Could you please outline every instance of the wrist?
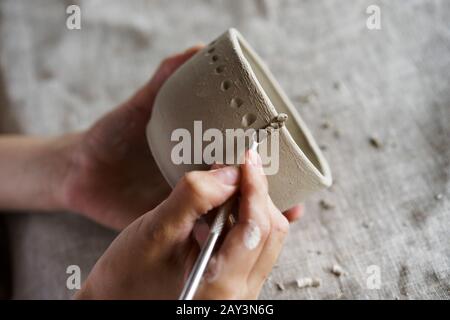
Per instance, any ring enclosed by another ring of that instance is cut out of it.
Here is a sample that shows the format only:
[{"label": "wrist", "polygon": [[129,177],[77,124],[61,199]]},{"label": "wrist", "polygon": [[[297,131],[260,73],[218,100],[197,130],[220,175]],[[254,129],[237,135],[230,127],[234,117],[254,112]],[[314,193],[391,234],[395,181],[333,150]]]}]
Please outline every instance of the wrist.
[{"label": "wrist", "polygon": [[82,135],[81,133],[70,133],[49,140],[47,144],[47,153],[49,156],[49,163],[53,164],[53,170],[48,174],[49,178],[49,199],[48,203],[53,207],[48,209],[68,210],[68,211],[72,210],[70,203],[67,198],[67,181],[69,177],[73,172],[77,162],[77,156]]},{"label": "wrist", "polygon": [[6,210],[54,210],[67,208],[64,204],[62,193],[65,178],[70,170],[72,153],[79,139],[80,134],[73,134],[50,138],[15,135],[4,135],[0,139],[0,181],[8,182],[0,184],[0,208]]}]

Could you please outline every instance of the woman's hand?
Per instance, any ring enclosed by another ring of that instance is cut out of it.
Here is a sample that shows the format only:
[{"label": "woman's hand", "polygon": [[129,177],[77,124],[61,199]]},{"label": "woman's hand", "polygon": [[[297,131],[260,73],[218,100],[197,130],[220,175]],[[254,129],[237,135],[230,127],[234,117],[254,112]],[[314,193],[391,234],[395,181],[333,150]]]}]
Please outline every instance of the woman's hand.
[{"label": "woman's hand", "polygon": [[195,297],[197,299],[253,299],[257,297],[280,252],[289,227],[288,219],[275,207],[268,194],[267,180],[263,173],[260,159],[257,153],[250,151],[246,154],[246,160],[241,169],[229,166],[209,171],[197,171],[186,174],[166,200],[154,209],[137,219],[120,234],[96,264],[76,298],[83,299],[177,299],[199,252],[199,245],[192,235],[195,223],[201,217],[223,203],[235,192],[240,191],[238,221],[226,235],[219,249],[210,261],[208,268]]},{"label": "woman's hand", "polygon": [[183,53],[175,55],[164,60],[159,67],[152,79],[129,100],[97,121],[89,130],[80,134],[73,146],[70,157],[70,165],[62,187],[62,196],[63,206],[72,211],[79,212],[102,224],[119,230],[124,228],[142,214],[158,205],[170,193],[170,188],[161,174],[150,151],[146,138],[145,129],[150,117],[154,101],[160,87],[173,72],[199,50],[203,47],[197,46],[189,49]]}]

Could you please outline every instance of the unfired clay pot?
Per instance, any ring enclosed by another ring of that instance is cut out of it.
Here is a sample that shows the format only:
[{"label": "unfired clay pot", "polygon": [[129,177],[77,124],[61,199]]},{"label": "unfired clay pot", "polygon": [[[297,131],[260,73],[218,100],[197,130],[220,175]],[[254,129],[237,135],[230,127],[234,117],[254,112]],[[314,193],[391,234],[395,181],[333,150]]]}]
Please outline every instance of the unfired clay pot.
[{"label": "unfired clay pot", "polygon": [[150,122],[147,127],[147,138],[154,157],[162,173],[172,187],[188,171],[209,168],[207,164],[174,164],[171,158],[172,148],[179,142],[171,140],[171,133],[178,128],[185,128],[192,133],[194,120],[201,120],[203,129],[216,128],[223,130],[230,128],[260,128],[265,126],[281,112],[290,116],[284,127],[279,130],[279,169],[277,174],[268,176],[270,197],[282,212],[305,200],[308,195],[331,185],[332,180],[329,167],[320,150],[296,110],[265,65],[237,30],[230,29],[195,55],[178,69],[166,82],[159,91],[155,101]]}]

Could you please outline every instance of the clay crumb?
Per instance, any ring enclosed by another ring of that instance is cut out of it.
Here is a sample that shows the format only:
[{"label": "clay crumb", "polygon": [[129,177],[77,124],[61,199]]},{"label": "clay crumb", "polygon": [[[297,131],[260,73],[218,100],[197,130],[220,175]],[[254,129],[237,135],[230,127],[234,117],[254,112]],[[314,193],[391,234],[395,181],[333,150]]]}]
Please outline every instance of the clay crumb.
[{"label": "clay crumb", "polygon": [[306,277],[304,278],[300,278],[296,279],[296,283],[298,288],[303,289],[301,288],[315,287],[319,287],[321,284],[321,279],[317,278]]},{"label": "clay crumb", "polygon": [[341,87],[341,86],[340,82],[336,81],[333,83],[333,87],[335,90],[339,90]]},{"label": "clay crumb", "polygon": [[321,128],[323,129],[327,129],[331,127],[331,123],[330,122],[326,120],[327,121],[325,121],[321,124]]},{"label": "clay crumb", "polygon": [[338,277],[342,276],[345,273],[343,269],[340,265],[336,264],[334,264],[330,270],[332,274],[333,274]]},{"label": "clay crumb", "polygon": [[319,204],[321,208],[325,210],[329,210],[334,208],[334,205],[324,200],[320,200]]},{"label": "clay crumb", "polygon": [[317,278],[313,278],[312,283],[312,287],[319,287],[321,284],[321,279]]},{"label": "clay crumb", "polygon": [[288,119],[288,115],[284,113],[280,113],[270,121],[270,123],[264,128],[267,130],[271,131],[279,129],[283,127]]},{"label": "clay crumb", "polygon": [[283,123],[287,121],[288,119],[288,115],[284,113],[280,113],[275,117],[275,121]]},{"label": "clay crumb", "polygon": [[279,291],[284,291],[285,289],[285,287],[283,283],[279,282],[278,283],[277,281],[276,286]]},{"label": "clay crumb", "polygon": [[436,199],[434,200],[442,200],[443,196],[440,192],[439,194],[436,194],[434,198]]},{"label": "clay crumb", "polygon": [[337,139],[339,139],[341,135],[339,130],[336,129],[333,133],[333,136]]},{"label": "clay crumb", "polygon": [[373,136],[369,137],[369,142],[371,146],[377,149],[379,149],[383,146],[382,145],[379,139]]}]

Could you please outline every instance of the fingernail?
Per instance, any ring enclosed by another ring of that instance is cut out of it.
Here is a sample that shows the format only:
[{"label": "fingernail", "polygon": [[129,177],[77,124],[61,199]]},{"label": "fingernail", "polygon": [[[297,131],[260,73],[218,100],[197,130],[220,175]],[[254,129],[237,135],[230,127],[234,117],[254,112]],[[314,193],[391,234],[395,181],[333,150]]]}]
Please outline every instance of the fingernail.
[{"label": "fingernail", "polygon": [[238,184],[239,180],[239,168],[238,168],[234,166],[228,166],[219,169],[213,170],[211,171],[215,177],[223,183],[226,184],[230,185],[234,185]]},{"label": "fingernail", "polygon": [[199,49],[204,47],[205,45],[203,43],[199,42],[200,43],[197,43],[193,46],[187,49],[182,53],[185,54],[189,54],[189,53],[198,51]]},{"label": "fingernail", "polygon": [[248,159],[247,157],[249,164],[250,164],[256,167],[261,167],[262,161],[261,163],[261,159],[258,153],[254,150],[250,149],[248,152]]}]

